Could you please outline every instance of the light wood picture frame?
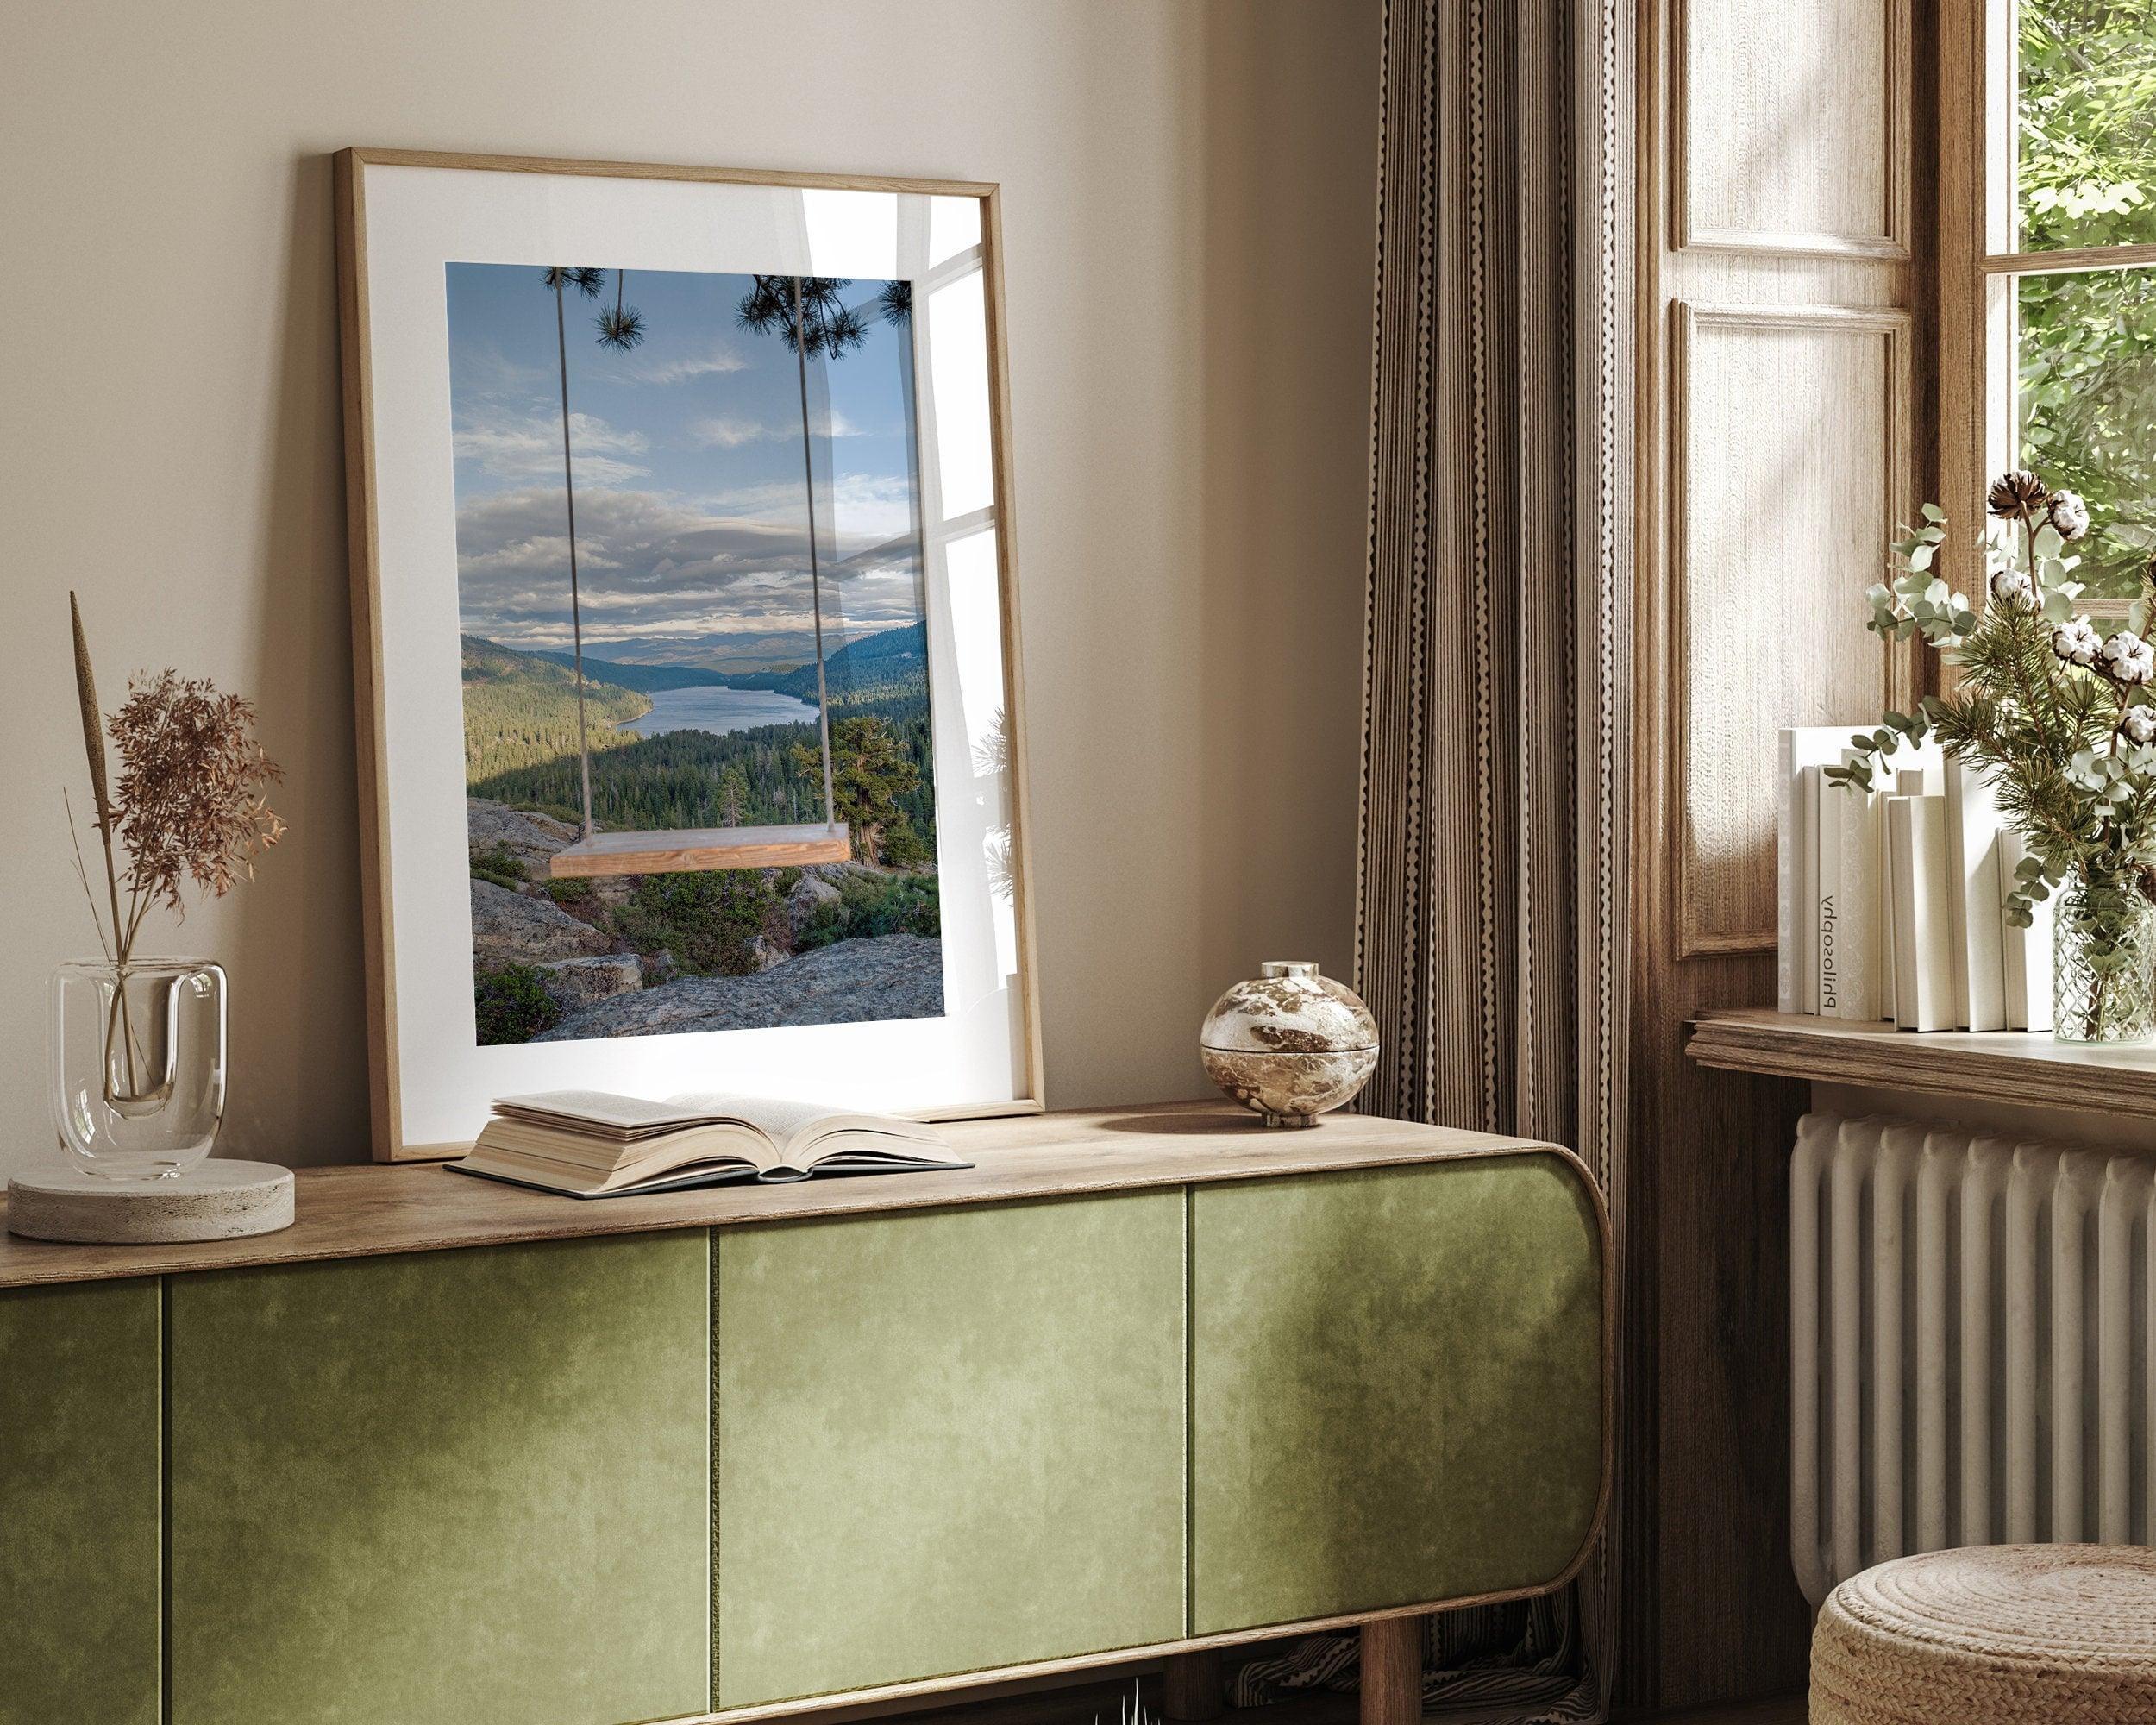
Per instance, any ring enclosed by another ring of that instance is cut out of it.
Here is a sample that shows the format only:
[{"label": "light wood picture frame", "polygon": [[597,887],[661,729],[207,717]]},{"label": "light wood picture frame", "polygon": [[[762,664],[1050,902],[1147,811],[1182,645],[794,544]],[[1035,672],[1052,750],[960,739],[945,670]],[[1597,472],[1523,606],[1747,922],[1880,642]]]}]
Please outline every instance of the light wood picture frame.
[{"label": "light wood picture frame", "polygon": [[373,1150],[379,1161],[461,1155],[496,1095],[550,1088],[767,1095],[946,1119],[1038,1111],[1043,1081],[1031,900],[1000,198],[993,184],[352,147],[335,158]]}]

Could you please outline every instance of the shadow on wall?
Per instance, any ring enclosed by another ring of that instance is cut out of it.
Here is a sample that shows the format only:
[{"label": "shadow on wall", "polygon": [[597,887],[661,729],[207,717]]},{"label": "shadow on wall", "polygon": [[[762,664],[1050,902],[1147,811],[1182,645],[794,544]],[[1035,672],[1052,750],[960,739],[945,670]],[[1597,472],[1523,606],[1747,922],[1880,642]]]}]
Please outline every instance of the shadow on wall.
[{"label": "shadow on wall", "polygon": [[[1207,432],[1201,499],[1202,777],[1236,809],[1266,811],[1282,776],[1307,787],[1298,819],[1216,825],[1206,833],[1200,872],[1208,887],[1200,953],[1205,971],[1221,987],[1269,957],[1313,958],[1332,976],[1351,976],[1367,528],[1381,4],[1250,4],[1215,13],[1205,40],[1202,158],[1206,164],[1203,297],[1207,308],[1200,382]],[[1267,564],[1285,578],[1252,590],[1250,570]]]},{"label": "shadow on wall", "polygon": [[[291,166],[285,281],[268,338],[278,354],[262,516],[252,561],[254,581],[274,596],[244,689],[259,704],[262,738],[287,774],[273,800],[291,831],[233,900],[222,956],[232,980],[230,1107],[218,1151],[296,1164],[364,1159],[369,1152],[363,971],[356,879],[358,839],[345,524],[335,227],[329,157],[302,157]],[[319,1136],[293,1137],[296,1121],[320,1122]]]},{"label": "shadow on wall", "polygon": [[[1369,435],[1369,380],[1382,7],[1379,0],[1238,0],[1176,11],[1177,52],[1191,67],[1180,119],[1181,170],[1172,182],[1134,184],[1100,143],[1100,171],[1081,183],[1087,231],[1130,233],[1188,270],[1166,302],[1132,307],[1118,260],[1104,257],[1075,297],[1084,322],[1060,334],[1106,392],[1158,403],[1166,446],[1197,451],[1191,482],[1094,528],[1089,561],[1060,566],[1061,546],[1022,536],[1020,568],[1033,667],[1052,650],[1161,722],[1126,735],[1159,770],[1156,781],[1133,784],[1123,749],[1089,728],[1062,737],[1036,718],[1032,731],[1036,832],[1052,837],[1059,823],[1135,898],[1171,869],[1194,882],[1194,916],[1165,923],[1141,960],[1116,940],[1061,944],[1043,927],[1044,1027],[1055,1105],[1211,1094],[1195,1057],[1194,1029],[1219,989],[1270,957],[1310,957],[1344,979],[1351,969]],[[1067,862],[1052,843],[1035,856],[1043,906],[1064,906]],[[1135,965],[1150,993],[1117,1033],[1092,1003],[1129,992]],[[1112,451],[1087,451],[1087,473],[1112,489],[1123,474]],[[1021,386],[1048,361],[1020,343],[1012,361]],[[1021,417],[1021,484],[1037,471]],[[1037,492],[1028,492],[1021,518],[1042,531]],[[1160,693],[1194,682],[1194,709]],[[1083,600],[1042,592],[1082,582]]]}]

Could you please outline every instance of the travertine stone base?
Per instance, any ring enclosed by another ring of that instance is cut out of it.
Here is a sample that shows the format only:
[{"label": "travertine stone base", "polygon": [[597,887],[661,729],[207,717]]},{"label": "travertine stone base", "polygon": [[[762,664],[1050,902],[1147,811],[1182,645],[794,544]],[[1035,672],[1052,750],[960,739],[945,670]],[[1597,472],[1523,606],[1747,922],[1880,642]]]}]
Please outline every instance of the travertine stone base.
[{"label": "travertine stone base", "polygon": [[291,1226],[294,1218],[294,1182],[290,1170],[265,1163],[212,1159],[180,1176],[132,1183],[108,1180],[68,1167],[16,1175],[8,1182],[7,1231],[28,1238],[62,1242],[137,1244],[203,1241],[273,1233]]}]

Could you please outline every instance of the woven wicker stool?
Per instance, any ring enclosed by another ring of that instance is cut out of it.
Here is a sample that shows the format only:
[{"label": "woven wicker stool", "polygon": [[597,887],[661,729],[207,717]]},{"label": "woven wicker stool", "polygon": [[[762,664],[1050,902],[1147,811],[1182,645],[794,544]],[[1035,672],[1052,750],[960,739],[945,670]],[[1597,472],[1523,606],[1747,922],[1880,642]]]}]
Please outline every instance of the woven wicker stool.
[{"label": "woven wicker stool", "polygon": [[1890,1561],[1846,1581],[1832,1593],[1818,1621],[1812,1644],[1809,1716],[1812,1725],[2140,1725],[2156,1719],[2156,1549],[2084,1545],[1975,1546]]}]

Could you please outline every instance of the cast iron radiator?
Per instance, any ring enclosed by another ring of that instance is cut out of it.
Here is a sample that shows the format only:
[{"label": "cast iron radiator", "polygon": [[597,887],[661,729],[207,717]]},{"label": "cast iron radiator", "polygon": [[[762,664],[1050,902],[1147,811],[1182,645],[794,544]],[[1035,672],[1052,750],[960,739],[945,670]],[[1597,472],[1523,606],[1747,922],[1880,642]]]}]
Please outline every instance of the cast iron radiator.
[{"label": "cast iron radiator", "polygon": [[1798,1582],[1815,1608],[1839,1579],[1895,1556],[1961,1545],[2040,1540],[2151,1544],[2152,1479],[2156,1479],[2156,1288],[2149,1270],[2156,1244],[2156,1157],[2146,1153],[2065,1147],[1897,1120],[1810,1114],[1800,1123],[1791,1172],[1792,1551]]}]

